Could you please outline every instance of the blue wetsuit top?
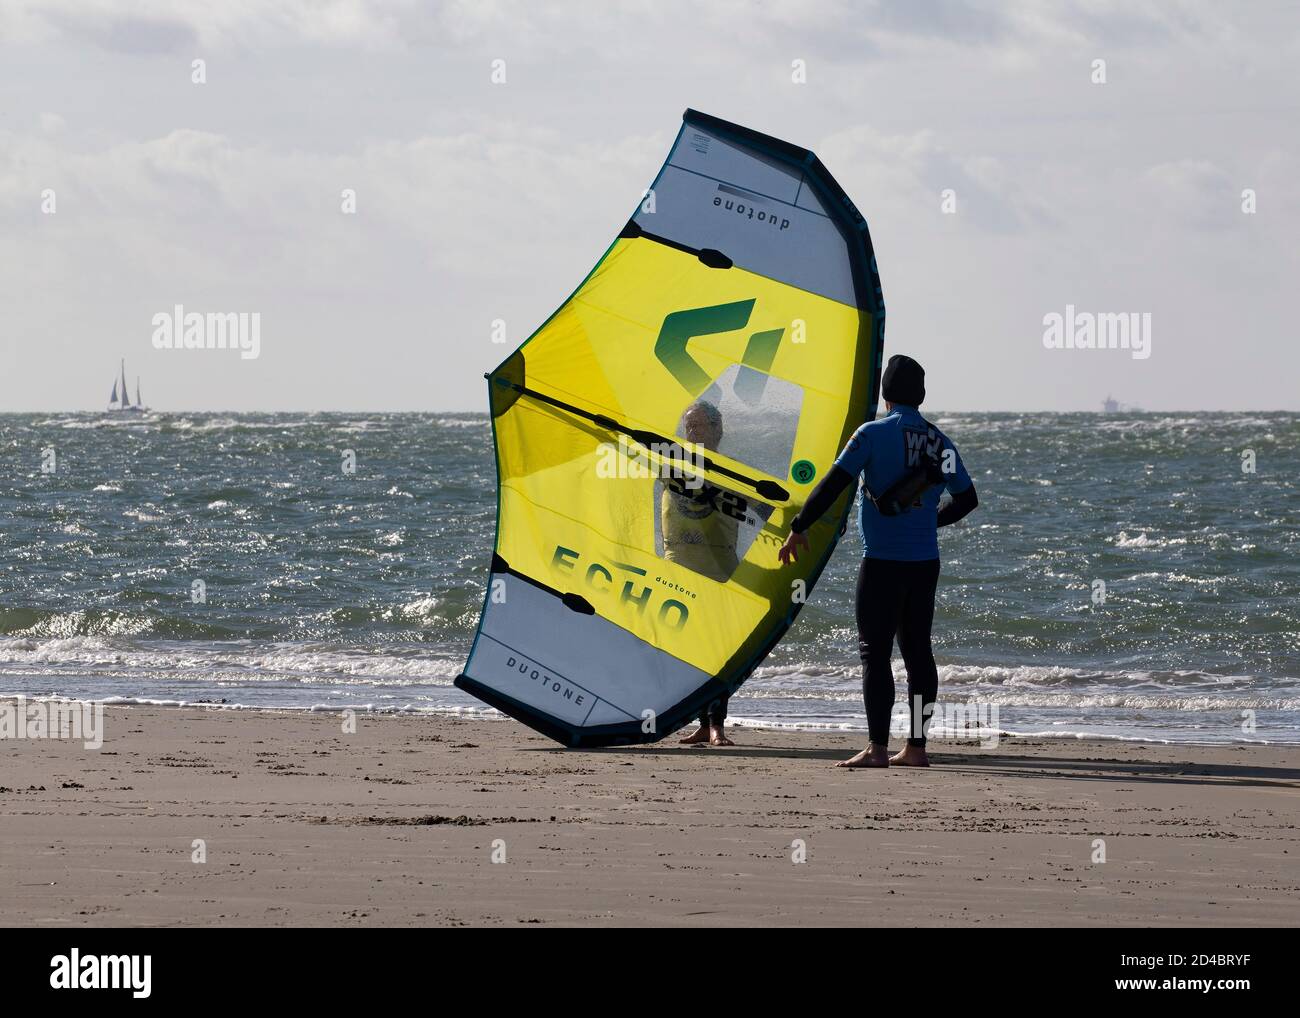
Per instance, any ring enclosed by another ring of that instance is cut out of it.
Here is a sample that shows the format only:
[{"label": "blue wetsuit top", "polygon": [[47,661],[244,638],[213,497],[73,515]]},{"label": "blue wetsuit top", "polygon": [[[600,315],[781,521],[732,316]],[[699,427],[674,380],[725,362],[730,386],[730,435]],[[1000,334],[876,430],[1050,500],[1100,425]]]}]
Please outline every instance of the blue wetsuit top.
[{"label": "blue wetsuit top", "polygon": [[916,408],[897,405],[886,417],[859,426],[834,464],[851,476],[860,476],[867,489],[878,497],[926,458],[936,461],[944,472],[945,484],[930,487],[917,498],[908,512],[893,516],[883,516],[869,497],[859,496],[858,522],[865,557],[904,561],[924,561],[938,558],[937,515],[942,489],[955,496],[971,487],[972,482],[954,444],[938,429],[923,418]]}]

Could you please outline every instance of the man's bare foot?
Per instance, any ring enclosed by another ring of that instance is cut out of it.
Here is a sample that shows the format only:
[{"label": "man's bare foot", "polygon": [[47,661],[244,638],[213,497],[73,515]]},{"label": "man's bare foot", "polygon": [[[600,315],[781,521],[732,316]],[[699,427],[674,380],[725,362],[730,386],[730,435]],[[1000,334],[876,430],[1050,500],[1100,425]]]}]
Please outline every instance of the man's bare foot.
[{"label": "man's bare foot", "polygon": [[889,759],[891,764],[899,766],[926,767],[930,765],[925,747],[913,745],[909,743],[898,753]]},{"label": "man's bare foot", "polygon": [[871,744],[865,749],[849,759],[839,762],[834,766],[845,768],[883,768],[889,766],[890,760],[886,746]]},{"label": "man's bare foot", "polygon": [[726,736],[722,726],[713,726],[709,740],[711,745],[720,747],[735,746],[734,742]]},{"label": "man's bare foot", "polygon": [[710,733],[707,726],[701,725],[694,733],[679,740],[679,743],[685,745],[697,745],[706,743],[710,741]]}]

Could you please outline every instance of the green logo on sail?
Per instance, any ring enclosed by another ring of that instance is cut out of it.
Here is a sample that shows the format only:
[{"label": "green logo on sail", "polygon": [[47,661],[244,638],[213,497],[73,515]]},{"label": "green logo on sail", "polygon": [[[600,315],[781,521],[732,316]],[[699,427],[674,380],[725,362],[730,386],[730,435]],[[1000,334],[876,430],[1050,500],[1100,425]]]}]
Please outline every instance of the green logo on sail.
[{"label": "green logo on sail", "polygon": [[[672,312],[666,316],[655,345],[655,355],[692,396],[697,396],[707,388],[713,380],[690,354],[686,348],[693,337],[735,331],[747,325],[756,299],[750,299],[730,303]],[[765,374],[771,369],[784,329],[755,332],[750,337],[741,363]]]}]

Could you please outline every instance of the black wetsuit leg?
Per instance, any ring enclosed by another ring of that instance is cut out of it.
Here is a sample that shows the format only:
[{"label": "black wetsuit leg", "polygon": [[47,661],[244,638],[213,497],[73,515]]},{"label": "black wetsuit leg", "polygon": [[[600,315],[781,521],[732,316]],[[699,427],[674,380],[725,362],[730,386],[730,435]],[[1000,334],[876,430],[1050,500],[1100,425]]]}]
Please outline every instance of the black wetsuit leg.
[{"label": "black wetsuit leg", "polygon": [[924,748],[926,742],[925,734],[933,706],[937,699],[938,677],[931,642],[935,597],[940,568],[939,559],[899,564],[908,567],[909,578],[905,585],[906,597],[897,638],[907,673],[910,722],[908,744]]},{"label": "black wetsuit leg", "polygon": [[893,674],[890,661],[896,636],[908,674],[909,708],[913,716],[908,743],[924,746],[925,738],[910,735],[917,730],[924,732],[925,708],[936,701],[938,681],[930,639],[939,566],[939,559],[916,562],[864,558],[859,569],[856,597],[856,614],[870,742],[887,746],[895,695]]},{"label": "black wetsuit leg", "polygon": [[703,727],[713,726],[722,727],[726,720],[729,696],[724,696],[706,706],[699,716],[699,724]]},{"label": "black wetsuit leg", "polygon": [[894,701],[894,682],[890,661],[903,603],[892,581],[895,563],[887,560],[864,558],[860,565],[856,594],[856,618],[859,637],[859,654],[863,669],[863,691],[871,743],[884,746],[888,744],[891,714]]}]

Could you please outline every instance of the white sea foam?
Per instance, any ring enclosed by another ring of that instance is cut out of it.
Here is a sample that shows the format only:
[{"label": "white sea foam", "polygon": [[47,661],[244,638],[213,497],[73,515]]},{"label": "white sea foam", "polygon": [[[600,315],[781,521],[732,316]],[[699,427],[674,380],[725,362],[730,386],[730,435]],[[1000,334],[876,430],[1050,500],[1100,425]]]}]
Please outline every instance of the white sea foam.
[{"label": "white sea foam", "polygon": [[1188,543],[1188,538],[1168,538],[1154,537],[1144,531],[1130,537],[1126,531],[1121,531],[1113,540],[1116,548],[1161,548],[1184,545]]},{"label": "white sea foam", "polygon": [[351,703],[344,705],[314,703],[305,705],[268,707],[264,704],[223,701],[219,702],[203,698],[194,699],[115,695],[99,697],[70,696],[54,693],[38,696],[20,692],[7,692],[0,688],[0,699],[9,699],[21,696],[30,702],[99,703],[108,706],[143,706],[173,708],[199,707],[222,710],[266,710],[305,713],[337,714],[344,709],[367,713],[391,715],[403,714],[426,715],[448,715],[493,721],[510,720],[496,709],[477,703],[424,706],[411,704],[391,705],[367,703]]},{"label": "white sea foam", "polygon": [[205,643],[190,641],[123,641],[114,634],[88,636],[0,638],[0,674],[31,673],[65,674],[72,670],[108,670],[116,674],[138,673],[142,681],[151,674],[190,675],[201,672],[217,679],[272,683],[291,679],[299,683],[332,682],[345,684],[396,685],[416,683],[447,685],[459,672],[459,662],[414,650],[381,652],[333,645],[291,644]]}]

